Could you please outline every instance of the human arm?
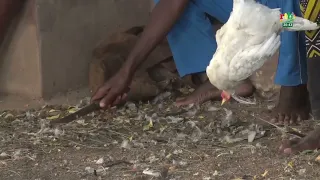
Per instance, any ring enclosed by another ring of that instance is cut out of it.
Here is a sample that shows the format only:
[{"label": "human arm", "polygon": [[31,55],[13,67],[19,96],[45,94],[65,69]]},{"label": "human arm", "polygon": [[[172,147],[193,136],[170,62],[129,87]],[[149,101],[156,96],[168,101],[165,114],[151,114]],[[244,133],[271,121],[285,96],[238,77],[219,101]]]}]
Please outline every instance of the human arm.
[{"label": "human arm", "polygon": [[145,27],[144,31],[134,47],[129,54],[126,61],[119,71],[102,86],[101,86],[93,96],[91,101],[100,101],[100,105],[103,109],[117,104],[126,98],[126,93],[136,70],[137,70],[139,66],[147,57],[158,44],[162,41],[173,26],[177,21],[183,12],[188,3],[189,0],[161,0],[155,7],[151,14],[149,23]]},{"label": "human arm", "polygon": [[161,0],[155,7],[151,14],[149,22],[146,26],[140,38],[130,53],[128,57],[126,62],[122,68],[123,71],[131,75],[134,73],[139,66],[147,57],[152,51],[165,37],[176,22],[184,11],[184,10],[187,5],[189,0]]}]

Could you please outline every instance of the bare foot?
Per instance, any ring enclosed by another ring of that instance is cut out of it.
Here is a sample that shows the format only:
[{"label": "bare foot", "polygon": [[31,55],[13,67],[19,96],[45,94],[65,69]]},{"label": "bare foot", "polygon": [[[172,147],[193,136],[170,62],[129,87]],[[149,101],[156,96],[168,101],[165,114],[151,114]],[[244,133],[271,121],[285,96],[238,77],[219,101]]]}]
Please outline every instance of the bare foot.
[{"label": "bare foot", "polygon": [[280,147],[280,151],[286,154],[293,154],[306,150],[312,150],[319,149],[320,147],[320,127],[317,127],[315,130],[310,133],[305,137],[301,139],[296,139],[289,141],[284,141]]},{"label": "bare foot", "polygon": [[309,118],[310,108],[309,97],[307,87],[307,85],[300,85],[296,86],[282,86],[280,91],[280,95],[278,104],[275,109],[273,113],[273,117],[271,120],[271,122],[279,124],[293,124],[298,122],[302,120],[305,120]]},{"label": "bare foot", "polygon": [[[221,100],[221,91],[219,90],[215,87],[208,81],[206,81],[206,82],[199,86],[196,90],[186,97],[176,99],[176,105],[178,106],[182,106],[194,103],[196,104],[200,104],[205,102],[209,100]],[[253,86],[250,81],[245,81],[243,84],[239,85],[239,86],[236,91],[236,94],[240,96],[245,97],[252,95],[252,94],[254,90]]]}]

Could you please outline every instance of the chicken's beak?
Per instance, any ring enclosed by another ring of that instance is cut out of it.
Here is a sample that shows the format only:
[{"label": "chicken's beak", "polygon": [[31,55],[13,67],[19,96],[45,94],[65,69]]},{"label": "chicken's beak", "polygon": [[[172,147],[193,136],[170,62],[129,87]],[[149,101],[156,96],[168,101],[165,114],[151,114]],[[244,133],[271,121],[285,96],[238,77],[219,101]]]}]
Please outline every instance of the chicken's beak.
[{"label": "chicken's beak", "polygon": [[221,104],[221,106],[228,100],[223,98]]}]

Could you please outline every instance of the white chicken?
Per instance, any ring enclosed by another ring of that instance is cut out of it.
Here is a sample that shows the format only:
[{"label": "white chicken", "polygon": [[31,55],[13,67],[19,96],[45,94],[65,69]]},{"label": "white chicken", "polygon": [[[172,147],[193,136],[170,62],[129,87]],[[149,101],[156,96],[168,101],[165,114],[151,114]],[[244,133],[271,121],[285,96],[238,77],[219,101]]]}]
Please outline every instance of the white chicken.
[{"label": "white chicken", "polygon": [[283,28],[280,19],[280,9],[271,9],[252,0],[234,0],[233,6],[233,10],[227,22],[216,32],[217,49],[210,62],[206,70],[210,83],[222,91],[221,96],[223,99],[222,104],[227,101],[232,97],[239,102],[249,104],[251,103],[235,95],[235,88],[257,70],[276,53],[280,46],[280,34],[282,30],[295,31],[314,30],[319,28],[317,24],[300,17],[295,17],[293,23],[293,27]]}]

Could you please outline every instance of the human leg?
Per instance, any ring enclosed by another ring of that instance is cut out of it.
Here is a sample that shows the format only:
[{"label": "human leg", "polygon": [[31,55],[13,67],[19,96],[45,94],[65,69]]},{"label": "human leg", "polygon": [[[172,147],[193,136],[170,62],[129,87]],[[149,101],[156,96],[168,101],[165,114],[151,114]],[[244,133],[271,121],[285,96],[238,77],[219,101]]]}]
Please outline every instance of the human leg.
[{"label": "human leg", "polygon": [[[279,100],[277,105],[274,111],[274,117],[272,121],[280,124],[285,123],[293,123],[297,120],[303,119],[307,119],[310,111],[307,87],[307,75],[305,41],[304,32],[290,32],[286,31],[281,33],[281,44],[277,71],[275,79],[275,83],[281,85]],[[300,8],[298,0],[286,1],[288,0],[260,0],[261,3],[266,5],[271,8],[281,8],[282,13],[293,12],[298,16],[301,16]]]},{"label": "human leg", "polygon": [[[306,37],[306,42],[308,70],[308,88],[310,96],[311,106],[313,115],[315,119],[320,119],[320,82],[319,84],[320,76],[320,70],[319,72],[320,66],[320,29],[312,31],[305,31]],[[318,0],[301,0],[301,9],[303,16],[311,21],[316,22],[320,25],[320,5],[319,7],[320,1]]]},{"label": "human leg", "polygon": [[[316,120],[320,119],[320,82],[319,84],[320,76],[320,47],[319,43],[320,39],[320,30],[313,31],[309,31],[305,32],[306,34],[307,63],[308,63],[307,69],[308,71],[308,87],[310,98],[311,103],[311,107],[313,115]],[[284,142],[280,148],[281,151],[288,154],[295,153],[300,151],[317,149],[320,148],[320,127],[316,127],[313,131],[308,134],[305,138],[294,141],[288,141]],[[320,3],[318,0],[301,0],[301,10],[304,17],[314,22],[320,23],[320,7],[315,5],[317,2]]]}]

